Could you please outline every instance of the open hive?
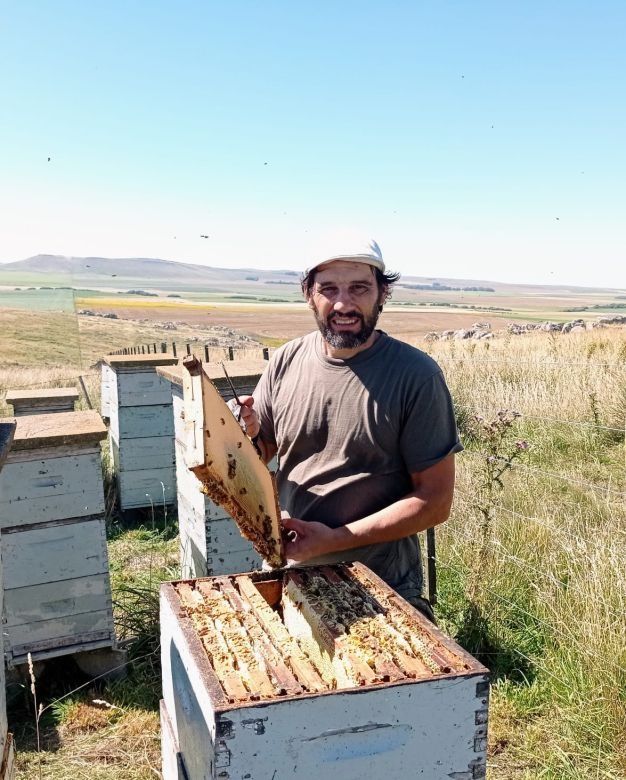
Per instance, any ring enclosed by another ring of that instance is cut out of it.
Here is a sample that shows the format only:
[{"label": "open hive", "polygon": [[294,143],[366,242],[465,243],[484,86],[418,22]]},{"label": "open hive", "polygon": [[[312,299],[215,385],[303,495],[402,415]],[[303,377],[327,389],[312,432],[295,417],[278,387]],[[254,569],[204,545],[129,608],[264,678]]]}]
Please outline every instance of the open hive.
[{"label": "open hive", "polygon": [[325,764],[341,762],[334,770],[344,779],[369,777],[404,778],[418,766],[422,776],[430,778],[481,778],[485,774],[487,670],[359,563],[227,576],[163,584],[162,603],[164,778],[179,777],[166,767],[174,755],[188,778],[319,778]]}]

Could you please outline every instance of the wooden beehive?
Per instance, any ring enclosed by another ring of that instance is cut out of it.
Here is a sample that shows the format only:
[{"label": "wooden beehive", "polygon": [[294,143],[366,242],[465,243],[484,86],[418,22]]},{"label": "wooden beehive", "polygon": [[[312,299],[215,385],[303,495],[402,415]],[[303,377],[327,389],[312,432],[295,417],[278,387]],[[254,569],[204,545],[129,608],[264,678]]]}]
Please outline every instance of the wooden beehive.
[{"label": "wooden beehive", "polygon": [[102,385],[107,391],[102,405],[108,416],[111,454],[117,478],[120,508],[122,510],[174,503],[176,492],[174,441],[174,426],[170,384],[156,373],[156,367],[171,365],[177,362],[177,358],[168,354],[151,354],[147,355],[110,355],[103,358]]},{"label": "wooden beehive", "polygon": [[95,410],[18,417],[13,446],[0,476],[0,539],[4,580],[4,632],[6,657],[10,664],[23,664],[29,651],[35,659],[114,646],[114,636],[106,538],[100,443],[106,436],[106,428]]},{"label": "wooden beehive", "polygon": [[161,636],[163,683],[162,725],[163,779],[253,778],[257,780],[314,780],[334,774],[342,780],[373,778],[400,780],[415,776],[436,780],[484,778],[488,709],[488,671],[359,563],[334,566],[226,576],[162,584],[161,592]]},{"label": "wooden beehive", "polygon": [[[14,767],[13,756],[14,752],[12,735],[8,731],[6,708],[6,696],[5,667],[3,659],[0,663],[0,780],[11,780],[14,775]],[[0,473],[8,455],[14,436],[16,425],[15,420],[0,422]],[[0,559],[0,614],[2,614],[4,589],[2,564]],[[1,528],[0,530],[0,543],[1,541]]]},{"label": "wooden beehive", "polygon": [[32,414],[47,414],[60,412],[73,411],[75,403],[80,395],[74,387],[61,388],[18,390],[8,389],[5,400],[13,407],[15,417]]},{"label": "wooden beehive", "polygon": [[[250,542],[242,536],[228,511],[212,501],[202,490],[202,483],[189,468],[197,427],[186,412],[183,389],[183,369],[179,365],[158,368],[157,372],[171,383],[174,415],[178,514],[180,539],[181,574],[184,578],[242,572],[261,567],[261,557]],[[226,361],[226,369],[238,395],[251,395],[267,363],[261,360]],[[205,363],[202,367],[223,399],[228,400],[234,397],[221,363]]]}]

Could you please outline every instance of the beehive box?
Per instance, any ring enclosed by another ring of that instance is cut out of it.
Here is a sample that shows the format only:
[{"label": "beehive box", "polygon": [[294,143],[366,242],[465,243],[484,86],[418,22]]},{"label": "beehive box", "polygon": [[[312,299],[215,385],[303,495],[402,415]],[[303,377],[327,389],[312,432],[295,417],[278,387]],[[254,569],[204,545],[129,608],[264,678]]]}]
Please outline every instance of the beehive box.
[{"label": "beehive box", "polygon": [[[0,780],[11,780],[14,775],[13,750],[13,741],[12,736],[8,731],[6,708],[5,666],[3,660],[0,664]],[[14,436],[16,424],[14,420],[0,422],[0,473],[8,455]],[[3,604],[3,577],[2,564],[0,560],[0,614],[2,614]]]},{"label": "beehive box", "polygon": [[0,476],[0,540],[4,580],[4,632],[6,657],[10,664],[23,664],[29,651],[34,658],[44,658],[114,645],[114,636],[104,513],[104,501],[99,442],[106,437],[106,428],[95,410],[19,417],[13,445]]},{"label": "beehive box", "polygon": [[103,400],[102,408],[109,420],[111,455],[118,482],[119,503],[122,510],[174,503],[176,492],[175,456],[174,447],[174,425],[170,384],[156,373],[156,367],[176,364],[177,358],[168,354],[151,354],[147,355],[110,355],[103,358],[102,373]]},{"label": "beehive box", "polygon": [[19,390],[9,389],[6,394],[6,402],[12,406],[15,417],[31,414],[47,414],[59,412],[73,411],[79,395],[76,388],[60,388]]},{"label": "beehive box", "polygon": [[161,635],[163,679],[162,734],[164,779],[251,778],[258,780],[314,780],[334,774],[342,780],[427,778],[433,780],[484,778],[488,709],[488,671],[359,563],[334,566],[226,576],[162,584],[161,593]]},{"label": "beehive box", "polygon": [[[186,417],[183,389],[183,369],[178,365],[157,368],[158,374],[171,383],[174,418],[178,515],[180,539],[181,576],[185,578],[250,571],[261,566],[261,559],[249,541],[243,538],[228,512],[214,502],[201,490],[202,484],[189,468],[189,454],[194,445],[195,425]],[[238,395],[251,395],[267,363],[261,360],[225,361],[226,369]],[[203,367],[221,396],[227,401],[234,397],[221,363],[206,363]]]}]

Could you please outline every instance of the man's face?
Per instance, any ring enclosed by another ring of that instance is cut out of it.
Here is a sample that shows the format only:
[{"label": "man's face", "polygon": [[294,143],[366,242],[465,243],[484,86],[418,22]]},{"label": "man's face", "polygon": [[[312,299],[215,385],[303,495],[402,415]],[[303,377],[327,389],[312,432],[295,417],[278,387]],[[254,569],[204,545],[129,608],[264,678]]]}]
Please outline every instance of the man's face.
[{"label": "man's face", "polygon": [[308,300],[323,338],[334,349],[356,349],[366,343],[374,331],[379,315],[379,307],[384,297],[384,292],[379,290],[374,270],[370,265],[339,260],[326,265],[316,273],[312,290]]}]

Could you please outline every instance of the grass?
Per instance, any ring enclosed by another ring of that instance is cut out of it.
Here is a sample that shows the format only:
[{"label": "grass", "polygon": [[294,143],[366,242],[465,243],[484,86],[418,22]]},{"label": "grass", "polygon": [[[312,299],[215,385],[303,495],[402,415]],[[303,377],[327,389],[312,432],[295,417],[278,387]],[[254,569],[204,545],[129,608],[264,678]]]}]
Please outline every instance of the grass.
[{"label": "grass", "polygon": [[[458,487],[451,519],[438,531],[439,618],[443,628],[490,666],[494,680],[490,709],[489,780],[626,779],[626,574],[626,541],[624,424],[626,419],[626,338],[618,328],[565,335],[502,336],[489,342],[419,342],[441,363],[452,391],[466,450],[458,459]],[[129,644],[131,661],[126,681],[91,685],[53,705],[43,716],[42,778],[133,779],[159,776],[158,699],[159,695],[157,589],[159,579],[176,577],[178,555],[174,524],[157,512],[130,528],[119,524],[114,505],[109,506],[109,551],[118,632]],[[21,332],[13,332],[16,365],[0,369],[0,384],[69,384],[83,371],[96,409],[99,401],[99,373],[85,370],[85,355],[96,356],[99,338],[118,345],[145,340],[148,331],[136,332],[137,323],[89,320],[77,336],[83,363],[36,368],[18,347]],[[37,778],[39,759],[34,750],[32,719],[24,694],[10,712],[18,750],[18,778]],[[41,679],[37,691],[45,706],[68,693],[83,678],[61,669],[52,680]],[[504,408],[520,412],[495,436],[489,426]],[[43,364],[50,345],[46,336],[30,343]]]},{"label": "grass", "polygon": [[[434,351],[444,367],[460,410],[459,421],[465,432],[466,453],[459,457],[458,487],[452,517],[439,533],[441,593],[440,610],[444,627],[491,668],[496,680],[492,695],[489,778],[545,778],[567,780],[626,778],[626,760],[623,748],[626,731],[626,540],[624,438],[626,372],[624,332],[613,330],[556,339],[537,335],[492,342],[490,348],[436,344]],[[484,493],[493,472],[494,449],[488,436],[471,432],[475,412],[491,422],[498,408],[522,410],[494,450],[499,463],[505,463],[516,441],[528,445],[491,491]],[[485,528],[485,508],[490,520]]]}]

